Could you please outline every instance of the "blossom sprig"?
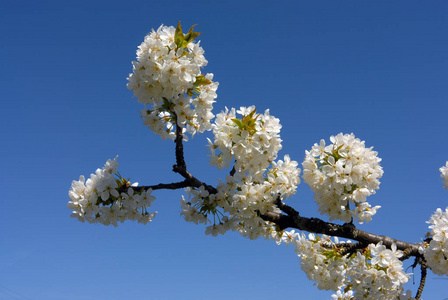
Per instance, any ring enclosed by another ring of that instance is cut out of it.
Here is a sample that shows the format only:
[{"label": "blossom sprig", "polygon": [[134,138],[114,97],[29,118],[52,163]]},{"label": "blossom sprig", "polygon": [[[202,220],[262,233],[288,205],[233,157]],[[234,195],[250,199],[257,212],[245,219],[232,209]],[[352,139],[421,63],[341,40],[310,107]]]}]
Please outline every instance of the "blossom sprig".
[{"label": "blossom sprig", "polygon": [[324,140],[321,140],[319,144],[315,144],[310,151],[306,151],[305,159],[302,165],[304,170],[303,175],[304,180],[311,188],[315,193],[315,200],[319,206],[319,213],[330,215],[330,220],[338,219],[346,222],[350,222],[354,219],[360,223],[369,222],[380,206],[372,207],[366,200],[367,196],[374,194],[379,187],[380,183],[378,179],[382,177],[383,171],[380,165],[381,159],[377,157],[377,152],[365,147],[365,142],[361,141],[352,134],[343,134],[341,133],[336,136],[330,136],[331,145],[326,145]]},{"label": "blossom sprig", "polygon": [[[439,207],[427,222],[430,226],[431,231],[428,235],[428,239],[423,244],[420,248],[427,262],[428,267],[436,274],[441,275],[448,275],[448,206],[444,211]],[[445,189],[448,189],[448,160],[445,165],[440,168],[441,175]]]},{"label": "blossom sprig", "polygon": [[[281,144],[280,133],[281,126],[278,119],[270,115],[268,109],[262,114],[256,114],[256,109],[254,105],[249,107],[242,107],[237,111],[233,108],[230,110],[227,109],[218,115],[213,126],[214,142],[209,141],[211,153],[210,165],[217,166],[220,170],[224,166],[228,166],[231,161],[235,161],[234,168],[236,172],[234,176],[238,179],[249,176],[252,181],[261,181],[265,172],[272,162],[276,159],[278,151],[282,148]],[[236,113],[242,116],[237,118]]]},{"label": "blossom sprig", "polygon": [[212,215],[214,225],[216,225],[216,220],[220,221],[220,216],[223,216],[222,212],[219,211],[219,207],[215,200],[215,195],[208,192],[203,185],[198,188],[189,187],[185,189],[188,195],[189,200],[187,201],[184,196],[182,196],[181,203],[182,211],[181,213],[187,221],[197,223],[195,224],[202,223],[207,224],[205,223],[212,222],[207,218]]},{"label": "blossom sprig", "polygon": [[209,73],[205,75],[201,73],[201,69],[208,64],[204,56],[204,51],[195,40],[201,34],[193,31],[193,25],[187,33],[183,35],[180,21],[176,28],[163,26],[147,35],[137,51],[137,61],[133,61],[133,73],[129,75],[127,87],[133,91],[139,102],[145,104],[145,108],[141,112],[144,124],[163,139],[169,138],[175,140],[175,125],[183,127],[183,132],[193,135],[198,132],[203,132],[211,129],[210,121],[215,116],[211,113],[215,100],[218,83],[213,81],[213,74]]},{"label": "blossom sprig", "polygon": [[267,212],[279,210],[275,204],[275,199],[279,193],[284,199],[295,193],[297,185],[300,183],[298,163],[285,154],[284,160],[276,160],[278,152],[281,148],[280,130],[281,126],[278,119],[270,115],[268,109],[263,113],[258,113],[254,105],[249,107],[242,107],[238,110],[232,109],[227,109],[218,115],[213,125],[214,141],[209,140],[209,146],[211,153],[210,164],[219,168],[229,167],[231,162],[234,162],[232,171],[218,186],[215,200],[222,209],[226,217],[223,222],[213,226],[213,230],[221,232],[234,229],[244,236],[255,239],[261,236],[270,238],[275,229],[274,224],[270,224],[262,219],[261,215]]},{"label": "blossom sprig", "polygon": [[[369,246],[354,253],[345,253],[343,243],[339,243],[336,237],[334,242],[326,235],[321,236],[309,234],[308,239],[303,233],[290,243],[296,246],[295,250],[301,260],[301,265],[302,269],[307,275],[310,280],[314,281],[319,289],[339,291],[333,298],[338,299],[353,295],[357,298],[368,299],[393,299],[400,296],[403,290],[402,286],[409,280],[409,275],[403,271],[402,263],[399,258],[404,254],[393,244],[390,250],[380,243],[367,245]],[[340,290],[344,287],[344,293]]]},{"label": "blossom sprig", "polygon": [[410,277],[403,270],[403,265],[400,259],[403,255],[402,251],[398,250],[394,243],[390,249],[386,248],[380,241],[378,244],[370,244],[363,253],[358,252],[349,259],[347,275],[351,278],[350,285],[355,292],[355,296],[366,299],[393,299],[401,296],[403,289],[403,284],[407,283]]},{"label": "blossom sprig", "polygon": [[428,227],[431,229],[429,243],[425,243],[422,249],[425,258],[427,262],[428,267],[436,274],[441,275],[448,275],[448,206],[443,212],[442,209],[438,208],[427,223],[432,224]]},{"label": "blossom sprig", "polygon": [[123,178],[117,171],[118,164],[117,160],[118,156],[113,160],[109,159],[101,169],[97,169],[95,174],[91,174],[89,179],[85,180],[85,176],[81,175],[78,181],[73,181],[69,194],[70,200],[67,205],[69,209],[73,210],[71,217],[76,218],[82,222],[97,223],[116,226],[118,222],[123,222],[126,220],[130,220],[145,224],[152,221],[157,212],[148,213],[148,209],[155,198],[152,194],[152,189],[134,189],[137,183],[131,184],[128,179]]},{"label": "blossom sprig", "polygon": [[310,280],[314,281],[319,289],[332,290],[336,291],[347,284],[347,270],[346,268],[348,260],[347,256],[340,255],[339,249],[333,246],[338,243],[338,239],[333,242],[330,237],[325,235],[321,236],[309,234],[308,239],[303,232],[299,237],[291,242],[295,247],[295,251],[301,260],[301,268],[307,275]]}]

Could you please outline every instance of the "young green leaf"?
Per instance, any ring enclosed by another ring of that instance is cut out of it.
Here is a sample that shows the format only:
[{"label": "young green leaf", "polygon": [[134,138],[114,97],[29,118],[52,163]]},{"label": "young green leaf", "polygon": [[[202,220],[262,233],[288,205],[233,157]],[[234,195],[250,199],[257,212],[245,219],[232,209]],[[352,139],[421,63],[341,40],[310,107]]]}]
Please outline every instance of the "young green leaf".
[{"label": "young green leaf", "polygon": [[184,48],[187,48],[185,47],[202,33],[199,32],[193,32],[193,28],[198,24],[194,24],[196,25],[193,25],[184,37]]},{"label": "young green leaf", "polygon": [[181,23],[180,21],[179,21],[175,31],[175,35],[174,38],[177,48],[183,47],[184,40],[184,36],[182,32]]},{"label": "young green leaf", "polygon": [[205,77],[205,76],[201,74],[202,75],[196,76],[196,81],[194,83],[195,86],[203,85],[207,85],[212,83],[212,81],[206,78]]},{"label": "young green leaf", "polygon": [[232,120],[242,131],[244,128],[244,126],[242,122],[240,122],[242,121],[236,118],[232,119]]}]

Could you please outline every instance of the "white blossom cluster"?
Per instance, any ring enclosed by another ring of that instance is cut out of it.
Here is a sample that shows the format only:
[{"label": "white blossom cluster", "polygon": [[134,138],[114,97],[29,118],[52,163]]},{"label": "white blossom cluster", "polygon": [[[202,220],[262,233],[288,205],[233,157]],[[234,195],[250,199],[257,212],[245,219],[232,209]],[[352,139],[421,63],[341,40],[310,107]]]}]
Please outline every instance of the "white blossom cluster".
[{"label": "white blossom cluster", "polygon": [[283,160],[276,161],[278,151],[281,149],[281,140],[279,134],[281,126],[278,119],[270,115],[268,109],[262,114],[257,114],[255,107],[242,107],[238,110],[233,109],[222,112],[218,115],[213,125],[214,141],[209,141],[209,146],[211,153],[210,164],[221,169],[225,167],[229,168],[232,161],[234,162],[232,172],[226,177],[226,181],[219,184],[217,188],[218,192],[216,195],[209,195],[204,189],[190,194],[191,199],[187,202],[183,197],[181,201],[182,213],[185,219],[196,223],[204,222],[204,215],[213,215],[215,219],[212,226],[207,227],[206,233],[216,235],[231,230],[237,230],[244,236],[254,239],[260,236],[270,238],[274,229],[258,215],[278,210],[274,204],[275,199],[280,195],[283,199],[295,193],[297,185],[300,183],[298,163],[285,155]]},{"label": "white blossom cluster", "polygon": [[[202,223],[203,224],[208,224],[207,213],[208,212],[207,208],[217,208],[213,204],[215,195],[210,195],[208,191],[202,186],[199,189],[187,188],[186,191],[189,195],[190,201],[187,201],[183,195],[180,201],[182,211],[181,214],[187,222],[192,222],[196,224]],[[212,205],[209,205],[211,201]]]},{"label": "white blossom cluster", "polygon": [[[292,242],[295,247],[295,251],[301,260],[301,268],[307,275],[310,280],[314,281],[319,289],[332,290],[336,291],[347,284],[347,269],[346,269],[348,258],[345,256],[338,255],[337,249],[333,247],[334,243],[328,236],[324,235],[321,237],[310,233],[307,239],[303,232]],[[337,237],[335,242],[338,242]]]},{"label": "white blossom cluster", "polygon": [[[270,115],[267,109],[264,114],[256,114],[256,109],[254,105],[249,107],[242,107],[237,111],[233,108],[229,111],[228,109],[218,114],[213,126],[214,142],[209,141],[211,153],[210,164],[219,168],[228,167],[231,161],[235,159],[234,167],[236,172],[235,178],[239,180],[247,175],[254,181],[260,181],[263,177],[264,173],[271,163],[276,159],[278,151],[282,148],[281,144],[280,133],[281,126],[278,119]],[[238,119],[236,113],[242,116]]]},{"label": "white blossom cluster", "polygon": [[[156,212],[150,213],[147,210],[155,199],[155,197],[151,195],[152,191],[151,189],[135,192],[128,181],[120,177],[117,172],[118,163],[117,157],[113,160],[108,160],[103,168],[96,170],[95,174],[91,174],[89,179],[85,182],[85,178],[82,174],[78,181],[73,181],[69,193],[70,200],[67,205],[69,209],[73,210],[71,217],[76,218],[82,222],[97,223],[116,226],[118,222],[123,222],[126,220],[133,220],[143,224],[150,223],[155,216]],[[126,192],[119,192],[123,187]]]},{"label": "white blossom cluster", "polygon": [[[303,232],[301,235],[297,234],[291,243],[296,246],[295,251],[301,259],[301,268],[307,275],[310,280],[314,281],[319,289],[340,291],[336,294],[332,295],[333,299],[351,299],[351,297],[362,299],[394,299],[402,294],[402,285],[409,281],[409,276],[403,271],[402,262],[398,259],[404,254],[398,250],[394,244],[391,249],[387,249],[381,242],[376,245],[371,244],[361,252],[341,254],[344,243],[339,243],[336,237],[334,243],[328,236],[324,235],[321,237],[310,234],[307,239]],[[341,292],[341,289],[346,285],[345,292]]]},{"label": "white blossom cluster", "polygon": [[433,224],[428,227],[431,229],[431,236],[432,238],[429,244],[430,245],[426,244],[426,246],[423,250],[428,265],[435,274],[442,275],[448,275],[448,206],[443,212],[439,207],[436,211],[430,218],[430,220],[426,223]]},{"label": "white blossom cluster", "polygon": [[204,56],[204,50],[199,46],[199,42],[192,42],[198,34],[191,31],[185,35],[181,33],[180,23],[177,31],[174,27],[160,26],[157,31],[152,30],[145,38],[143,43],[137,49],[137,61],[133,61],[133,74],[129,75],[127,87],[133,91],[139,102],[150,106],[150,110],[146,108],[141,112],[144,125],[148,126],[155,134],[160,135],[163,139],[170,138],[175,139],[175,124],[180,125],[184,131],[193,135],[197,132],[203,132],[211,129],[210,121],[214,116],[212,110],[218,84],[212,81],[213,74],[201,75],[201,68],[207,65],[207,61]]},{"label": "white blossom cluster", "polygon": [[350,260],[347,266],[347,274],[351,279],[350,283],[355,292],[355,296],[364,299],[394,299],[402,295],[403,288],[403,284],[407,283],[409,279],[409,275],[404,272],[402,262],[398,259],[403,255],[402,251],[396,249],[396,247],[393,243],[392,249],[387,249],[380,241],[377,245],[371,244],[368,247],[366,252],[362,254],[358,251],[355,257]]},{"label": "white blossom cluster", "polygon": [[352,218],[360,223],[369,222],[380,206],[372,207],[366,200],[367,196],[374,194],[379,187],[380,183],[378,179],[382,177],[383,171],[380,165],[381,159],[377,157],[377,152],[365,147],[365,142],[361,141],[352,134],[340,134],[330,137],[331,144],[327,146],[324,140],[320,140],[320,144],[315,144],[310,151],[306,151],[306,155],[303,164],[303,176],[304,180],[311,188],[315,193],[314,198],[318,205],[320,214],[328,214],[331,220],[338,219],[347,222],[351,222]]},{"label": "white blossom cluster", "polygon": [[268,109],[262,114],[257,114],[254,106],[249,107],[242,107],[236,111],[232,109],[218,114],[213,128],[214,142],[210,144],[211,155],[210,164],[222,168],[221,160],[227,166],[234,159],[233,172],[226,177],[226,181],[219,184],[216,198],[219,205],[229,215],[227,221],[222,223],[224,227],[235,230],[244,236],[253,239],[260,237],[270,238],[274,229],[258,215],[280,210],[273,203],[279,195],[284,199],[295,193],[297,185],[300,183],[298,163],[294,161],[286,154],[282,160],[275,161],[281,146],[280,132],[281,126],[278,119],[270,115]]},{"label": "white blossom cluster", "polygon": [[[435,274],[442,275],[448,275],[448,207],[443,211],[439,207],[426,223],[433,224],[429,226],[431,230],[430,234],[431,238],[429,243],[425,242],[420,249],[423,252],[429,266]],[[445,189],[448,189],[448,160],[445,165],[438,170],[440,170]]]},{"label": "white blossom cluster", "polygon": [[444,166],[439,169],[441,173],[442,180],[444,185],[444,188],[448,190],[448,161],[447,161],[445,166]]}]

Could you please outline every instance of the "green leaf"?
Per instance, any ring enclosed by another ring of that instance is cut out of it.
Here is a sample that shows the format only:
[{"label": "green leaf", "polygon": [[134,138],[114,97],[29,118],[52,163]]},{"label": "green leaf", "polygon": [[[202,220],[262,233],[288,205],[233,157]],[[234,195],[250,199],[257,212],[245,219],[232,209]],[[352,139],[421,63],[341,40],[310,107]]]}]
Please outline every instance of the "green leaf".
[{"label": "green leaf", "polygon": [[191,97],[194,95],[195,97],[199,97],[200,93],[200,89],[196,87],[197,88],[191,88],[187,90],[187,95]]},{"label": "green leaf", "polygon": [[244,126],[242,122],[240,122],[242,121],[236,118],[232,119],[232,120],[239,128],[243,130],[244,128]]},{"label": "green leaf", "polygon": [[178,48],[182,47],[184,42],[184,36],[182,32],[181,23],[180,21],[179,21],[175,31],[175,34],[174,39],[176,44]]},{"label": "green leaf", "polygon": [[196,81],[194,83],[195,86],[204,85],[208,85],[212,83],[212,81],[206,78],[205,77],[205,76],[201,74],[202,75],[196,76]]},{"label": "green leaf", "polygon": [[252,112],[247,115],[243,117],[242,124],[243,122],[244,127],[248,132],[252,134],[256,132],[255,128],[256,122],[255,122],[259,115],[258,115],[254,117],[255,112],[256,114],[256,110],[255,108]]},{"label": "green leaf", "polygon": [[184,48],[191,42],[201,34],[201,32],[193,32],[193,28],[198,24],[194,24],[196,25],[193,25],[184,37],[184,42],[185,46]]}]

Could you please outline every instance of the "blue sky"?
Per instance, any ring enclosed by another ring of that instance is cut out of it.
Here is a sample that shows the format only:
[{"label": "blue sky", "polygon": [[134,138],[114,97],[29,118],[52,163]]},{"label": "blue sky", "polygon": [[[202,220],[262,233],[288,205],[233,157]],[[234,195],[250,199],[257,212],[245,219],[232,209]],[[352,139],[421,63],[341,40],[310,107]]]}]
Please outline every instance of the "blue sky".
[{"label": "blue sky", "polygon": [[[380,153],[384,173],[380,189],[368,202],[382,207],[371,223],[361,225],[361,229],[417,243],[428,230],[426,222],[437,207],[447,207],[448,191],[442,189],[439,169],[448,159],[447,101],[448,3],[444,1],[279,1],[167,1],[40,1],[3,0],[0,5],[0,80],[2,137],[0,179],[2,192],[0,218],[0,299],[96,299],[328,299],[331,293],[317,290],[306,277],[292,248],[261,240],[251,241],[232,233],[215,238],[203,235],[206,228],[185,222],[180,218],[179,198],[182,192],[157,191],[154,206],[159,213],[154,221],[147,226],[131,223],[116,228],[81,223],[69,218],[70,212],[66,207],[71,181],[83,174],[87,176],[107,160],[119,155],[120,173],[144,185],[180,181],[179,176],[171,172],[174,156],[173,142],[161,140],[142,125],[139,116],[141,107],[126,86],[126,78],[131,71],[136,49],[148,32],[161,24],[174,25],[181,19],[185,30],[195,23],[209,64],[204,71],[213,73],[220,84],[214,112],[219,113],[223,108],[256,105],[259,111],[266,109],[281,120],[283,145],[280,156],[287,154],[302,163],[305,151],[321,139],[340,132],[353,133]],[[211,134],[202,134],[186,144],[186,158],[190,172],[213,185],[224,175],[208,166],[206,139]],[[306,216],[319,216],[309,188],[303,182],[288,203]],[[447,299],[446,282],[429,272],[423,298],[428,299]],[[418,268],[414,286],[411,280],[407,287],[415,291],[419,281]]]}]

